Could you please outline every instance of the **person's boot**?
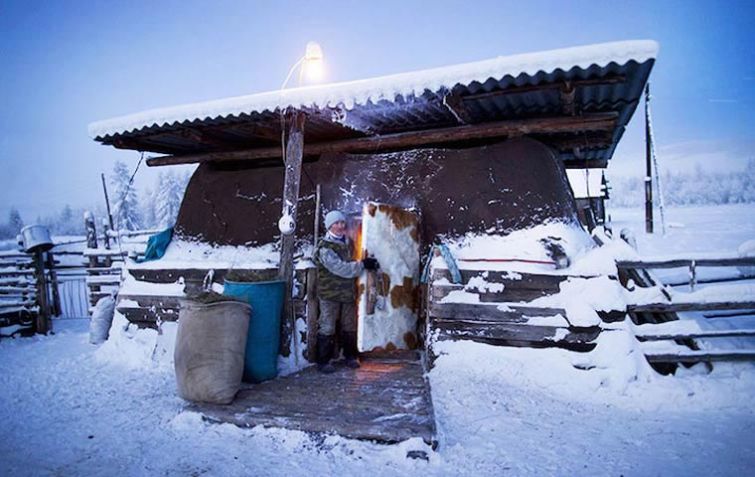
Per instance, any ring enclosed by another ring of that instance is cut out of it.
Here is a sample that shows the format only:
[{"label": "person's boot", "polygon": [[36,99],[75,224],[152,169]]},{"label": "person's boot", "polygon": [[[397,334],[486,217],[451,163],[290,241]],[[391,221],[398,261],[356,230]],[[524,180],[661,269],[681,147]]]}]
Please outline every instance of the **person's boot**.
[{"label": "person's boot", "polygon": [[344,364],[351,369],[356,369],[360,367],[360,364],[358,360],[357,341],[357,337],[355,332],[343,332],[341,335],[342,344],[344,353]]},{"label": "person's boot", "polygon": [[335,344],[335,336],[329,336],[317,335],[317,361],[318,371],[325,374],[329,374],[335,372],[335,367],[330,362]]}]

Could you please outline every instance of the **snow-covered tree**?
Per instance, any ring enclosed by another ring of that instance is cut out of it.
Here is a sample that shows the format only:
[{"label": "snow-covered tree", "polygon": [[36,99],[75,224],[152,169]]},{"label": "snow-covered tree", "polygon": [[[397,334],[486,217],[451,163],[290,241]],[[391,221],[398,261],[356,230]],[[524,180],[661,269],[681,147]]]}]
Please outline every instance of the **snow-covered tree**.
[{"label": "snow-covered tree", "polygon": [[111,182],[114,192],[113,191],[114,203],[113,212],[115,227],[119,229],[136,230],[140,228],[141,224],[141,217],[136,190],[129,185],[130,174],[126,165],[120,161],[116,161],[113,172],[111,176]]},{"label": "snow-covered tree", "polygon": [[183,196],[184,188],[183,180],[171,171],[166,173],[160,173],[158,177],[158,184],[155,193],[155,213],[157,225],[162,228],[170,227],[175,223]]},{"label": "snow-covered tree", "polygon": [[23,228],[24,224],[22,219],[18,210],[15,207],[10,210],[8,223],[11,233],[16,234]]},{"label": "snow-covered tree", "polygon": [[157,228],[157,222],[155,210],[155,191],[147,187],[141,197],[141,204],[143,223],[144,228]]}]

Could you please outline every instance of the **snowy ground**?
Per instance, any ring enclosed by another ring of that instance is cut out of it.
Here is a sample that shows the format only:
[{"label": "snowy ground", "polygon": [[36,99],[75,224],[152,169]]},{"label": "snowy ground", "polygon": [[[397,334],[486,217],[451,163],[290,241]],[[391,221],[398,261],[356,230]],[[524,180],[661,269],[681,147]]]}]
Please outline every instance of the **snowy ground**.
[{"label": "snowy ground", "polygon": [[[203,423],[197,414],[182,411],[184,403],[177,397],[170,359],[171,330],[159,337],[150,330],[112,340],[99,348],[88,343],[87,320],[58,321],[55,336],[0,341],[0,443],[0,475],[333,475],[405,475],[409,474],[444,475],[748,475],[755,464],[755,409],[751,403],[755,393],[755,372],[751,364],[718,365],[709,376],[698,366],[672,377],[657,376],[639,360],[630,376],[605,365],[582,372],[571,365],[583,358],[567,351],[500,348],[471,343],[443,343],[438,363],[430,375],[440,443],[437,452],[429,452],[429,462],[405,458],[408,450],[429,450],[422,442],[412,441],[390,447],[332,436],[324,439],[277,429],[247,429]],[[718,236],[706,240],[708,251],[731,250],[753,235],[752,208],[723,209],[685,213],[686,226],[673,239],[675,245],[703,232],[696,227],[717,231]],[[643,243],[655,246],[654,255],[665,251],[662,239],[638,237],[642,253]],[[628,212],[621,220],[640,229],[642,217]],[[620,347],[606,341],[608,356],[620,354]],[[734,226],[742,226],[736,238],[729,238]]]}]

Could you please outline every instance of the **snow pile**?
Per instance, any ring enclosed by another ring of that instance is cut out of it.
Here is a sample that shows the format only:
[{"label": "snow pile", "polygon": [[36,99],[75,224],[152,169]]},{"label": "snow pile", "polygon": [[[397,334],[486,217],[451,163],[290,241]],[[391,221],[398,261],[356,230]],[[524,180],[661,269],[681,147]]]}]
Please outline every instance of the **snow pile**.
[{"label": "snow pile", "polygon": [[129,268],[136,269],[186,268],[243,269],[254,269],[277,268],[279,260],[279,252],[275,250],[275,244],[267,244],[259,246],[219,246],[196,240],[174,239],[169,245],[165,254],[161,259],[138,264],[134,263],[129,265]]},{"label": "snow pile", "polygon": [[495,58],[482,61],[356,81],[288,89],[167,108],[152,110],[89,124],[89,133],[92,138],[103,137],[135,131],[145,127],[212,118],[218,118],[284,110],[288,108],[342,108],[352,111],[357,105],[376,104],[386,100],[392,102],[398,98],[420,97],[427,91],[435,92],[452,89],[457,84],[467,85],[473,82],[483,83],[490,78],[499,80],[507,76],[516,78],[523,74],[535,75],[541,72],[549,73],[557,70],[568,71],[574,68],[586,69],[594,65],[605,66],[612,63],[623,65],[630,61],[641,63],[656,57],[659,45],[654,41],[642,40],[607,43]]},{"label": "snow pile", "polygon": [[295,329],[292,335],[291,343],[289,351],[289,356],[278,355],[278,376],[285,376],[299,371],[312,364],[304,356],[304,352],[308,344],[303,342],[303,338],[307,335],[307,328],[306,321],[298,318],[295,322]]},{"label": "snow pile", "polygon": [[559,284],[560,291],[556,294],[536,299],[528,303],[530,306],[562,308],[566,311],[566,318],[572,326],[596,326],[601,324],[601,320],[596,311],[605,311],[626,310],[627,301],[625,291],[618,281],[613,280],[606,276],[600,276],[586,279],[571,277]]},{"label": "snow pile", "polygon": [[755,374],[750,367],[718,365],[710,375],[702,363],[674,376],[662,376],[655,372],[646,361],[641,348],[631,332],[620,326],[617,330],[604,331],[598,338],[596,347],[592,352],[582,353],[553,348],[542,349],[499,347],[467,341],[443,341],[436,344],[436,349],[440,354],[429,376],[434,390],[441,384],[461,389],[472,374],[485,374],[492,388],[510,386],[542,392],[561,400],[609,404],[630,409],[673,409],[678,406],[715,410],[740,408],[742,402],[748,402],[755,391]]},{"label": "snow pile", "polygon": [[156,368],[173,373],[173,355],[175,347],[177,328],[177,322],[161,322],[159,331],[152,329],[139,329],[136,325],[132,324],[120,313],[116,309],[114,316],[109,339],[98,348],[94,356],[100,362],[119,365],[131,369],[152,369]]},{"label": "snow pile", "polygon": [[[556,221],[552,221],[535,227],[514,231],[506,235],[468,234],[459,238],[445,242],[460,268],[491,270],[509,270],[557,273],[571,273],[570,269],[554,271],[554,265],[520,262],[506,262],[474,261],[479,259],[492,260],[509,259],[552,262],[542,241],[549,240],[563,248],[567,256],[573,261],[595,247],[591,237],[579,226]],[[448,268],[442,257],[434,257],[431,265],[435,268]]]},{"label": "snow pile", "polygon": [[108,339],[109,331],[112,323],[115,306],[115,301],[113,297],[109,296],[100,299],[95,306],[91,316],[90,327],[90,342],[93,344],[100,344]]}]

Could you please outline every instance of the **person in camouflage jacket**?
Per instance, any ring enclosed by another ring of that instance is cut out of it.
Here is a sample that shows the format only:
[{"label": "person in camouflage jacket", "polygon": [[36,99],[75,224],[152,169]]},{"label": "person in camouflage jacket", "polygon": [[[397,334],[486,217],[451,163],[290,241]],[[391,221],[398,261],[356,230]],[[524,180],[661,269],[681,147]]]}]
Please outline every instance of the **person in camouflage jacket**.
[{"label": "person in camouflage jacket", "polygon": [[335,335],[337,324],[340,323],[341,333],[341,343],[343,347],[346,366],[357,369],[359,365],[357,358],[356,289],[355,279],[365,270],[375,270],[379,266],[375,258],[366,258],[360,261],[353,261],[353,245],[346,235],[346,217],[342,212],[335,210],[328,213],[325,218],[326,235],[319,241],[314,256],[318,272],[318,285],[317,289],[320,313],[318,322],[317,353],[318,369],[324,373],[331,373],[336,370],[330,362],[335,350]]}]

